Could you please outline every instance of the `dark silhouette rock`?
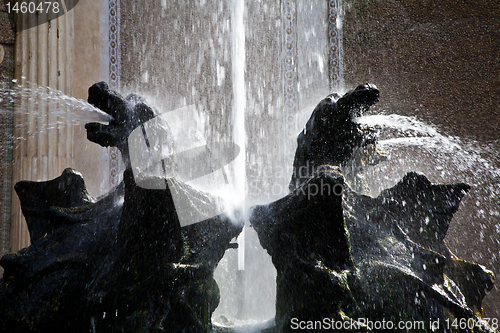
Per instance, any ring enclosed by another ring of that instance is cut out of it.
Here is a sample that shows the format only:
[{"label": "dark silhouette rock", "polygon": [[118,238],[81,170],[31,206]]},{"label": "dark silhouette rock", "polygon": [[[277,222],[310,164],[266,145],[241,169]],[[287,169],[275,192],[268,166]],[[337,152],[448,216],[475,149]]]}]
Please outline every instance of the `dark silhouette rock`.
[{"label": "dark silhouette rock", "polygon": [[289,188],[291,192],[301,185],[314,174],[321,165],[327,164],[341,166],[351,159],[352,155],[355,150],[375,143],[374,135],[370,129],[362,127],[354,121],[354,118],[360,116],[379,100],[379,91],[374,85],[366,84],[346,93],[341,97],[337,94],[331,94],[321,101],[314,110],[304,129],[299,135],[297,139],[298,146],[295,155],[293,167],[293,173]]},{"label": "dark silhouette rock", "polygon": [[[253,207],[250,219],[262,245],[271,256],[277,272],[276,328],[277,332],[291,332],[301,327],[310,332],[318,332],[317,323],[322,322],[322,328],[334,328],[333,322],[343,322],[342,330],[346,332],[373,331],[379,332],[396,331],[399,327],[383,325],[383,321],[396,325],[400,322],[418,322],[421,327],[412,329],[421,332],[495,332],[480,317],[482,299],[493,286],[493,274],[482,266],[457,259],[448,249],[443,241],[453,216],[470,187],[466,184],[434,185],[423,175],[409,173],[395,186],[382,192],[374,199],[346,183],[341,169],[351,163],[350,172],[363,170],[356,166],[356,150],[375,143],[375,138],[369,129],[362,129],[352,119],[378,100],[378,90],[369,85],[361,86],[341,97],[331,95],[319,103],[299,138],[289,196],[267,205]],[[473,329],[467,330],[457,325],[452,326],[453,320],[474,323]]]},{"label": "dark silhouette rock", "polygon": [[19,197],[25,197],[29,196],[31,200],[21,200],[22,210],[27,222],[31,243],[52,232],[54,228],[63,223],[70,223],[72,222],[58,219],[57,211],[50,210],[50,207],[59,207],[63,208],[82,207],[93,203],[93,198],[90,197],[85,187],[83,179],[80,174],[71,169],[65,169],[61,176],[51,181],[38,183],[27,181],[18,182],[15,186],[15,190]]},{"label": "dark silhouette rock", "polygon": [[[119,332],[123,330],[130,332],[169,332],[173,331],[200,332],[207,332],[211,325],[211,315],[219,303],[219,289],[213,277],[213,273],[225,250],[229,248],[231,239],[237,236],[243,225],[234,224],[227,216],[221,215],[181,229],[169,188],[165,190],[151,190],[138,187],[135,183],[131,171],[127,170],[124,175],[125,195],[122,218],[117,235],[117,256],[113,271],[104,273],[92,292],[92,300],[96,307],[103,313],[110,309],[121,315],[107,317],[97,316],[95,322],[96,326],[111,332]],[[196,191],[185,186],[184,191]]]},{"label": "dark silhouette rock", "polygon": [[[481,322],[476,312],[485,294],[493,285],[493,275],[482,266],[454,259],[442,241],[452,216],[469,187],[465,184],[445,185],[433,185],[423,175],[408,173],[401,182],[374,198],[356,193],[345,184],[338,167],[324,167],[319,173],[286,197],[270,204],[253,208],[250,220],[258,234],[261,244],[269,253],[277,270],[276,326],[278,332],[293,332],[293,320],[306,321],[322,321],[326,318],[354,323],[352,331],[385,331],[362,325],[367,321],[417,321],[425,323],[424,332],[431,332],[430,319],[441,321],[440,331],[444,331],[445,320],[464,319],[479,323],[474,332],[493,332],[491,328]],[[344,191],[334,190],[341,185]]]},{"label": "dark silhouette rock", "polygon": [[[126,166],[130,168],[130,160],[127,140],[131,132],[145,122],[154,118],[158,115],[152,108],[145,104],[145,99],[135,94],[131,94],[125,97],[114,91],[110,90],[106,82],[99,82],[89,88],[89,93],[88,102],[98,108],[110,115],[113,119],[107,125],[99,123],[88,123],[85,125],[88,140],[104,147],[117,147],[122,154],[122,157]],[[164,126],[169,126],[165,122]]]},{"label": "dark silhouette rock", "polygon": [[[0,263],[5,270],[4,277],[0,284],[0,328],[7,332],[52,332],[56,331],[87,332],[94,327],[99,331],[114,332],[159,332],[166,331],[207,332],[211,325],[210,318],[219,301],[219,291],[212,273],[232,240],[243,228],[223,214],[183,228],[179,224],[169,190],[147,190],[136,186],[130,170],[125,171],[124,181],[114,192],[97,202],[89,198],[81,175],[68,169],[62,176],[47,182],[22,182],[17,187],[22,205],[30,226],[44,235],[33,240],[33,245],[16,253],[4,256]],[[60,201],[65,207],[58,206],[57,196],[44,199],[44,195],[52,195],[59,186]],[[75,184],[75,192],[65,191],[58,184]],[[196,190],[183,186],[185,192]]]},{"label": "dark silhouette rock", "polygon": [[[223,213],[181,228],[171,191],[174,184],[176,193],[194,200],[203,200],[205,206],[213,202],[208,195],[175,180],[166,181],[163,189],[148,189],[137,186],[131,169],[127,168],[124,174],[124,181],[112,192],[98,202],[89,196],[82,176],[69,168],[60,177],[46,182],[21,182],[15,185],[33,242],[29,247],[0,259],[0,264],[5,270],[4,277],[0,282],[0,332],[208,332],[211,328],[211,315],[219,303],[219,290],[212,273],[230,245],[230,241],[242,231],[242,219],[235,221]],[[89,88],[89,101],[114,117],[108,125],[86,124],[89,139],[104,146],[116,146],[121,150],[126,166],[128,162],[127,137],[135,128],[156,115],[139,96],[131,95],[125,98],[108,89],[105,83],[99,83]]]},{"label": "dark silhouette rock", "polygon": [[[114,192],[98,202],[89,202],[81,175],[66,169],[60,177],[48,182],[23,182],[15,186],[33,239],[32,246],[2,257],[0,264],[5,270],[3,279],[0,283],[0,332],[83,332],[83,327],[88,329],[93,310],[88,301],[88,287],[94,279],[96,274],[109,266],[108,256],[113,253],[122,206],[115,202],[123,197],[123,185],[119,186]],[[70,200],[71,191],[60,191],[58,196],[54,192],[59,184],[68,184],[69,179],[81,197]],[[62,205],[58,206],[59,196]]]},{"label": "dark silhouette rock", "polygon": [[251,213],[250,221],[257,233],[261,244],[271,256],[277,271],[276,325],[278,332],[293,331],[291,324],[293,318],[303,321],[314,321],[344,314],[353,314],[356,310],[356,302],[345,280],[353,267],[348,234],[342,213],[342,198],[333,191],[337,186],[344,186],[342,177],[337,168],[326,169],[289,195],[268,205],[254,207]]}]

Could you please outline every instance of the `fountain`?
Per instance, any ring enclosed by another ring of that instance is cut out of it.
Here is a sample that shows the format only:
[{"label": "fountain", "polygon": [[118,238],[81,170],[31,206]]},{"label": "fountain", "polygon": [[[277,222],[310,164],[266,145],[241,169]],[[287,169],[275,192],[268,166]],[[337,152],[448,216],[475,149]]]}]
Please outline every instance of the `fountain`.
[{"label": "fountain", "polygon": [[86,125],[89,139],[104,146],[116,146],[121,150],[127,169],[124,173],[124,181],[112,192],[97,202],[88,195],[82,176],[75,171],[67,168],[59,178],[44,182],[21,182],[15,185],[29,229],[32,245],[16,253],[4,256],[0,263],[5,270],[0,293],[3,301],[1,327],[5,331],[27,332],[34,331],[108,332],[181,331],[203,332],[209,328],[211,316],[219,301],[219,291],[213,276],[213,271],[234,237],[240,233],[242,226],[238,217],[219,214],[182,227],[174,201],[174,195],[185,195],[193,204],[194,210],[213,204],[212,198],[187,185],[174,180],[162,189],[151,189],[138,186],[129,157],[134,153],[129,148],[127,140],[133,129],[153,117],[155,112],[134,95],[125,98],[109,89],[104,82],[89,88],[89,101],[113,117],[109,124],[91,123]]},{"label": "fountain", "polygon": [[363,168],[367,165],[383,161],[386,155],[376,149],[372,130],[363,127],[353,120],[379,100],[379,92],[373,85],[364,85],[342,96],[330,95],[319,103],[299,137],[289,195],[271,204],[254,207],[251,216],[251,223],[256,229],[263,247],[269,252],[277,269],[276,327],[278,332],[291,332],[298,329],[314,332],[324,329],[334,329],[348,331],[391,331],[396,330],[454,332],[464,331],[493,332],[498,328],[496,321],[491,328],[482,318],[482,299],[493,286],[493,273],[481,266],[458,259],[443,242],[453,215],[470,187],[466,184],[434,185],[424,176],[411,171],[394,187],[384,190],[375,198],[365,195]]},{"label": "fountain", "polygon": [[[226,326],[212,324],[211,317],[219,302],[219,291],[213,272],[227,249],[237,246],[230,241],[241,233],[247,213],[239,211],[221,213],[216,198],[187,184],[193,175],[206,174],[233,159],[237,152],[206,144],[184,151],[178,150],[169,123],[158,121],[151,125],[158,116],[138,95],[121,96],[101,82],[89,88],[89,102],[111,117],[108,124],[90,123],[86,125],[88,139],[101,145],[119,147],[126,167],[122,184],[103,198],[96,200],[88,195],[82,175],[68,168],[56,179],[43,182],[22,181],[15,185],[30,232],[32,246],[0,259],[0,265],[6,270],[0,285],[0,324],[3,331],[38,332],[68,331],[75,332],[230,332],[236,330]],[[434,185],[424,175],[409,172],[393,187],[382,191],[376,198],[367,195],[366,165],[382,163],[388,155],[378,148],[375,130],[357,119],[379,100],[379,91],[374,85],[363,85],[343,95],[331,94],[319,103],[299,137],[289,195],[270,203],[251,207],[248,216],[262,246],[271,256],[277,272],[276,324],[256,325],[254,331],[287,332],[299,329],[314,332],[323,329],[375,332],[403,329],[424,332],[496,332],[497,323],[481,319],[481,301],[493,285],[493,274],[482,266],[458,259],[443,242],[452,217],[469,188],[468,184]],[[138,137],[146,150],[155,148],[153,142],[164,146],[152,166],[144,167],[134,159],[139,146],[131,137]],[[194,220],[184,221],[180,210],[187,210],[189,215],[197,214]],[[187,166],[181,170],[174,168],[177,160]],[[190,169],[188,161],[205,161]]]}]

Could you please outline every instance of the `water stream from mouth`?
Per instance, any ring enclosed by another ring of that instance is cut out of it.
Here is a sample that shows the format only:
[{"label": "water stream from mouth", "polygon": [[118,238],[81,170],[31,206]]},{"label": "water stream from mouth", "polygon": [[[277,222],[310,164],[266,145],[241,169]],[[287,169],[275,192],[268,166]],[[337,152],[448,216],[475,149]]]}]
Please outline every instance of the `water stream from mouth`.
[{"label": "water stream from mouth", "polygon": [[[113,118],[101,110],[93,106],[84,100],[75,98],[55,89],[48,87],[43,87],[23,79],[19,80],[13,80],[11,84],[3,84],[0,90],[0,102],[5,104],[14,106],[14,117],[17,119],[15,123],[16,128],[20,127],[25,130],[15,131],[15,133],[23,133],[13,139],[17,140],[25,140],[38,134],[47,132],[52,129],[56,129],[61,126],[80,126],[88,122],[97,122],[106,123],[112,120]],[[10,112],[6,109],[0,110],[0,113]]]},{"label": "water stream from mouth", "polygon": [[[389,152],[388,160],[365,169],[365,176],[374,197],[382,190],[393,186],[410,170],[427,176],[432,183],[467,183],[472,187],[454,217],[445,240],[453,252],[463,259],[477,262],[493,270],[500,255],[500,207],[498,203],[500,196],[500,157],[498,153],[500,141],[485,143],[481,143],[473,139],[463,138],[448,135],[432,124],[427,124],[414,117],[391,114],[387,115],[371,115],[358,118],[359,123],[373,127],[378,131],[379,139],[377,146]],[[481,246],[488,248],[488,252],[480,251]]]}]

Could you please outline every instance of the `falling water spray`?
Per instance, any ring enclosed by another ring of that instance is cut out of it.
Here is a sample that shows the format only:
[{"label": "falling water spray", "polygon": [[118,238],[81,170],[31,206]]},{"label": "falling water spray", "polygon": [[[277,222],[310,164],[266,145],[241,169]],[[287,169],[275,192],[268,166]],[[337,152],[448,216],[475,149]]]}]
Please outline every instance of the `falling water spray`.
[{"label": "falling water spray", "polygon": [[[245,38],[244,15],[244,0],[233,0],[231,10],[232,34],[232,70],[233,92],[233,104],[232,108],[233,124],[233,137],[234,143],[240,147],[240,153],[234,163],[234,173],[235,195],[239,198],[244,199],[246,195],[246,143],[245,120],[246,99],[245,82]],[[238,309],[239,316],[241,316],[243,311],[244,287],[245,227],[238,237],[238,266],[237,277]],[[246,211],[246,207],[245,200],[242,200],[243,204],[243,211]]]}]

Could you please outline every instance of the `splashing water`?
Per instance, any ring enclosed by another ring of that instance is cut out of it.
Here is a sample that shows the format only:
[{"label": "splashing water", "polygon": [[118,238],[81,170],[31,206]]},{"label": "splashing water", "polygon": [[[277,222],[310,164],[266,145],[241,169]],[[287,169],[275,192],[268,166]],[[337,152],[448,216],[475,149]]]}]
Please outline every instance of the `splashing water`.
[{"label": "splashing water", "polygon": [[[356,120],[361,124],[370,126],[376,129],[379,135],[378,146],[388,151],[391,155],[388,162],[382,163],[373,169],[387,176],[386,180],[392,179],[396,182],[398,178],[391,177],[385,172],[399,165],[402,172],[407,172],[411,168],[415,171],[427,174],[431,177],[433,182],[442,182],[467,181],[472,186],[478,186],[487,180],[498,180],[500,176],[500,159],[494,152],[493,144],[485,145],[473,140],[466,141],[459,138],[442,134],[435,126],[424,123],[415,118],[392,114],[393,115],[378,115],[361,117]],[[394,185],[383,181],[378,184],[378,190]],[[398,173],[395,169],[392,174]]]},{"label": "splashing water", "polygon": [[[68,95],[58,90],[48,87],[43,87],[31,82],[22,79],[21,82],[14,80],[10,83],[4,83],[0,89],[0,102],[4,103],[8,106],[14,107],[15,127],[20,130],[15,132],[19,135],[14,139],[25,140],[40,133],[44,133],[52,129],[56,129],[63,126],[71,126],[80,125],[90,122],[100,122],[105,123],[114,119],[109,115],[85,101]],[[5,108],[0,110],[0,114],[4,114],[8,112]],[[28,126],[28,124],[37,124],[34,126]]]},{"label": "splashing water", "polygon": [[[367,167],[364,174],[374,197],[382,190],[394,186],[410,170],[426,175],[432,183],[467,183],[472,187],[450,225],[446,240],[451,250],[462,258],[480,263],[498,272],[497,262],[500,257],[500,207],[498,203],[500,196],[500,157],[498,153],[500,141],[483,143],[474,140],[447,135],[434,126],[425,123],[413,117],[392,114],[388,115],[373,115],[361,117],[356,120],[361,124],[375,128],[379,136],[378,146],[389,152],[389,159],[375,166]],[[489,249],[486,254],[484,248]]]}]

